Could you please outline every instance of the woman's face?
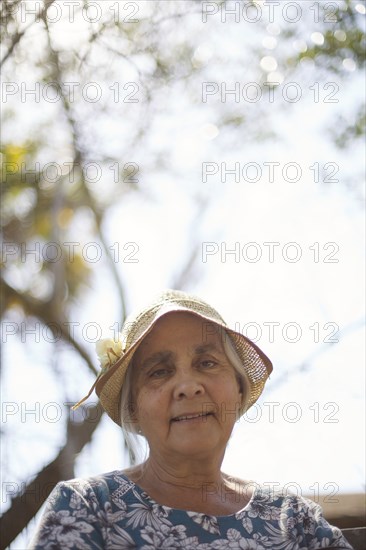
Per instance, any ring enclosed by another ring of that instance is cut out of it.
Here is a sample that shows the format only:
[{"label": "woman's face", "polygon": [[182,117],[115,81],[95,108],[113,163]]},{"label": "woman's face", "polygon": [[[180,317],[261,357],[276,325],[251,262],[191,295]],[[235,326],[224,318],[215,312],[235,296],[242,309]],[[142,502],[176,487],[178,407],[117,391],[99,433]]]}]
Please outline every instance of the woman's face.
[{"label": "woman's face", "polygon": [[138,422],[143,434],[147,439],[152,453],[176,455],[202,456],[215,452],[222,455],[236,420],[242,397],[234,370],[226,358],[222,344],[219,329],[214,325],[190,313],[178,312],[168,314],[161,318],[139,347],[134,358],[134,370],[132,384]]}]

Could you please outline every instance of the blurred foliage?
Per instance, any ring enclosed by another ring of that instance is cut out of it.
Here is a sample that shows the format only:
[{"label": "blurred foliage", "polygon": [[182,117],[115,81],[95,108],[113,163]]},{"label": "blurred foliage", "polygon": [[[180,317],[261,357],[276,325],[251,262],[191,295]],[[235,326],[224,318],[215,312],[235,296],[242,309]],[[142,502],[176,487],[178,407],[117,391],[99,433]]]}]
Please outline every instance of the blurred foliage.
[{"label": "blurred foliage", "polygon": [[[133,159],[135,151],[146,153],[144,171],[168,166],[170,157],[163,149],[149,155],[149,135],[159,113],[164,112],[172,94],[173,85],[181,84],[191,98],[195,97],[199,74],[210,79],[209,65],[196,54],[201,39],[195,28],[184,30],[190,15],[201,12],[201,2],[149,2],[150,11],[132,25],[110,12],[102,21],[86,26],[82,45],[71,46],[55,35],[52,25],[48,25],[46,13],[55,0],[44,0],[37,31],[41,47],[32,48],[26,38],[36,27],[31,23],[24,25],[19,19],[20,0],[2,2],[0,35],[3,45],[3,64],[5,81],[9,81],[19,67],[28,67],[39,82],[48,83],[61,93],[61,101],[49,112],[47,122],[43,121],[42,105],[37,105],[38,112],[32,133],[17,142],[10,138],[2,144],[1,214],[3,249],[2,315],[6,315],[12,308],[22,306],[24,317],[38,318],[46,326],[72,319],[72,307],[80,301],[86,288],[93,283],[93,267],[77,249],[71,262],[66,242],[78,240],[80,223],[84,226],[83,239],[100,243],[105,253],[107,268],[115,285],[121,320],[125,314],[124,298],[125,290],[110,253],[103,229],[110,208],[133,193],[148,193],[141,182],[141,166],[136,179],[130,179],[131,171],[119,159]],[[313,60],[317,70],[347,79],[351,59],[358,70],[365,66],[365,31],[362,13],[355,11],[356,2],[347,0],[337,12],[336,21],[322,25],[323,44],[311,42],[309,29],[291,24],[283,28],[280,38],[285,46],[278,63],[288,79],[305,60]],[[110,102],[86,105],[79,96],[72,102],[63,85],[77,77],[81,84],[93,80],[108,83],[123,80],[138,81],[138,97],[143,99],[135,111],[130,107],[134,104]],[[220,129],[227,128],[233,143],[274,136],[267,116],[258,111],[259,107],[245,110],[234,103],[217,109],[215,122]],[[337,133],[332,127],[332,138],[339,147],[349,147],[365,133],[365,107],[356,105],[353,124],[340,114]],[[96,121],[102,126],[106,121],[120,120],[122,140],[119,147],[110,152],[110,144],[99,143],[89,122]],[[104,183],[103,192],[91,182],[86,169],[89,162],[98,162],[110,176]],[[5,104],[2,115],[4,122],[22,128],[24,110],[17,111]],[[62,333],[63,338],[94,372],[93,363],[80,342],[72,340],[67,333]],[[251,51],[251,62],[265,93],[267,73],[260,66],[261,51]],[[41,253],[49,243],[55,243],[61,252],[60,260],[55,261]],[[291,44],[297,39],[305,41],[304,50],[292,55]],[[33,250],[38,243],[40,247],[39,262],[23,254],[25,250]],[[321,23],[327,15],[327,3],[319,3]],[[113,180],[110,165],[118,162],[118,179]],[[57,163],[56,172],[44,170],[46,162]],[[55,141],[54,117],[61,137]],[[230,27],[224,30],[230,34]]]},{"label": "blurred foliage", "polygon": [[[304,58],[316,59],[318,63],[328,70],[338,74],[344,71],[344,60],[351,59],[355,62],[356,67],[360,69],[364,67],[365,63],[366,41],[364,15],[356,10],[357,3],[352,0],[347,0],[343,3],[340,3],[340,8],[335,11],[330,12],[329,8],[333,6],[334,11],[334,4],[325,2],[319,3],[320,15],[320,19],[327,22],[328,26],[331,25],[331,29],[326,27],[322,33],[324,42],[321,45],[308,43],[306,51],[299,54],[295,60],[300,61]],[[360,2],[359,6],[364,7]]]},{"label": "blurred foliage", "polygon": [[[128,24],[119,12],[118,19],[110,10],[101,21],[88,25],[82,47],[70,47],[60,42],[45,16],[55,0],[44,0],[39,16],[38,32],[44,46],[35,52],[21,45],[36,24],[31,21],[25,25],[20,20],[21,0],[14,0],[1,3],[4,72],[9,68],[8,79],[14,67],[26,65],[34,69],[39,81],[49,85],[62,96],[52,116],[59,116],[59,130],[63,135],[62,154],[52,143],[51,122],[35,124],[33,135],[18,143],[7,141],[2,145],[2,219],[3,241],[8,250],[3,276],[15,293],[37,303],[44,315],[42,321],[47,324],[57,316],[68,317],[70,306],[91,282],[92,267],[77,250],[72,262],[67,260],[69,254],[63,243],[73,239],[76,220],[88,217],[86,236],[104,246],[109,267],[117,287],[122,317],[125,310],[122,285],[110,256],[102,228],[104,219],[109,208],[129,193],[146,192],[141,185],[141,167],[137,178],[131,178],[131,169],[119,163],[120,158],[131,159],[135,150],[146,148],[150,128],[154,123],[154,116],[165,108],[160,93],[169,101],[169,87],[181,81],[191,95],[200,73],[205,74],[206,63],[198,55],[199,36],[191,37],[181,30],[186,18],[201,11],[201,2],[156,3],[133,24]],[[337,74],[346,80],[351,61],[358,70],[365,65],[365,37],[364,16],[357,3],[347,0],[340,3],[335,15],[330,11],[329,3],[317,3],[319,24],[315,25],[319,43],[315,44],[308,29],[300,25],[283,26],[281,38],[285,46],[281,59],[276,55],[279,66],[288,79],[305,60],[314,60],[315,69]],[[125,70],[138,84],[139,107],[137,117],[128,103],[83,104],[79,97],[73,102],[63,84],[78,76],[80,84],[96,79],[107,84],[117,78]],[[218,109],[216,122],[220,129],[227,128],[229,139],[264,139],[275,135],[267,116],[260,116],[258,108],[245,110],[234,103]],[[124,130],[129,129],[128,139],[124,139],[123,150],[109,154],[108,148],[96,142],[88,127],[89,118],[103,121],[121,116]],[[337,145],[344,148],[365,134],[365,109],[356,105],[353,124],[340,114],[337,125],[331,127],[332,137]],[[118,163],[118,182],[104,182],[104,193],[91,183],[85,170],[88,163],[95,161],[108,170],[113,162]],[[33,249],[36,243],[45,244],[55,242],[62,252],[60,261],[54,262],[41,254],[37,265],[24,260],[22,249]],[[258,81],[262,83],[264,93],[268,93],[267,74],[260,66],[261,52],[253,53],[252,65],[257,65]],[[169,156],[162,151],[151,161],[146,160],[145,170],[169,165]],[[21,125],[21,119],[7,104],[3,110],[4,122]],[[305,42],[296,55],[290,54],[295,39]],[[50,158],[57,165],[55,174],[51,168],[45,171],[45,159]],[[102,59],[111,59],[115,65],[105,66]],[[88,6],[85,0],[78,8]],[[225,1],[216,5],[225,8]]]},{"label": "blurred foliage", "polygon": [[[318,11],[314,11],[314,17],[324,22],[324,27],[318,37],[319,45],[308,39],[303,49],[298,55],[289,57],[286,62],[289,67],[295,67],[300,63],[310,59],[314,61],[316,67],[330,75],[333,74],[341,78],[347,78],[347,73],[365,68],[366,51],[365,14],[366,9],[365,3],[357,2],[353,0],[345,0],[337,3],[329,2],[318,2]],[[365,105],[356,106],[354,122],[351,124],[341,115],[335,124],[332,124],[328,131],[330,137],[339,148],[346,148],[350,142],[356,139],[362,139],[365,135]],[[299,38],[299,33],[290,27],[288,37],[292,39]],[[334,9],[338,3],[338,9]]]},{"label": "blurred foliage", "polygon": [[365,105],[362,105],[358,110],[355,115],[355,120],[350,124],[344,117],[340,117],[336,122],[336,126],[341,128],[341,132],[338,131],[335,136],[335,141],[337,146],[342,149],[350,146],[354,141],[359,139],[363,139],[365,134],[366,120],[366,114]]}]

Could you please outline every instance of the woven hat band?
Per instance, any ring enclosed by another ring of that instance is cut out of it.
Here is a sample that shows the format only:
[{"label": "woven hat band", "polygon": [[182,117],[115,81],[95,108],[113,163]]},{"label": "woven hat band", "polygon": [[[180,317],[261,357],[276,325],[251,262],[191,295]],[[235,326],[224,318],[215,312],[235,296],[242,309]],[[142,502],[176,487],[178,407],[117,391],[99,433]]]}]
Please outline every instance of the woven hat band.
[{"label": "woven hat band", "polygon": [[146,331],[157,316],[159,317],[171,311],[190,311],[195,312],[205,317],[221,324],[225,325],[224,321],[217,311],[206,303],[197,301],[193,303],[192,300],[184,299],[179,300],[179,302],[176,297],[169,300],[159,301],[143,311],[136,317],[132,315],[127,318],[122,329],[121,336],[124,351],[127,351]]}]

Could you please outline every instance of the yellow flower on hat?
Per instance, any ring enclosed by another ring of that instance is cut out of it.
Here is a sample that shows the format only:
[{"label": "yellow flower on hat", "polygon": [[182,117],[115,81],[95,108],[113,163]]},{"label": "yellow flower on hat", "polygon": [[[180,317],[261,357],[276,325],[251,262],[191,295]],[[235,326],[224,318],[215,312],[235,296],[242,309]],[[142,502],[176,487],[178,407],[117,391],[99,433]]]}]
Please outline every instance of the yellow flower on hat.
[{"label": "yellow flower on hat", "polygon": [[112,365],[121,357],[123,352],[121,339],[115,340],[111,338],[100,339],[100,340],[96,342],[96,350],[102,369],[102,370],[106,370]]}]

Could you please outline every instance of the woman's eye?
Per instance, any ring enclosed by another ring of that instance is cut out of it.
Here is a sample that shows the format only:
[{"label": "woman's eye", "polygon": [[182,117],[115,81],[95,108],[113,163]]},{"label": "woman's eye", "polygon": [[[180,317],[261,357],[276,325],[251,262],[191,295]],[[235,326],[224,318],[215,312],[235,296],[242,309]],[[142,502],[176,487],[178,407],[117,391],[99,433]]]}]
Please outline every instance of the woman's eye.
[{"label": "woman's eye", "polygon": [[201,365],[205,368],[211,368],[215,366],[216,366],[217,363],[215,361],[211,360],[204,360],[206,361],[201,361],[200,365]]},{"label": "woman's eye", "polygon": [[169,369],[161,368],[163,369],[158,369],[151,372],[149,375],[150,378],[157,378],[162,377],[167,374],[168,370]]}]

